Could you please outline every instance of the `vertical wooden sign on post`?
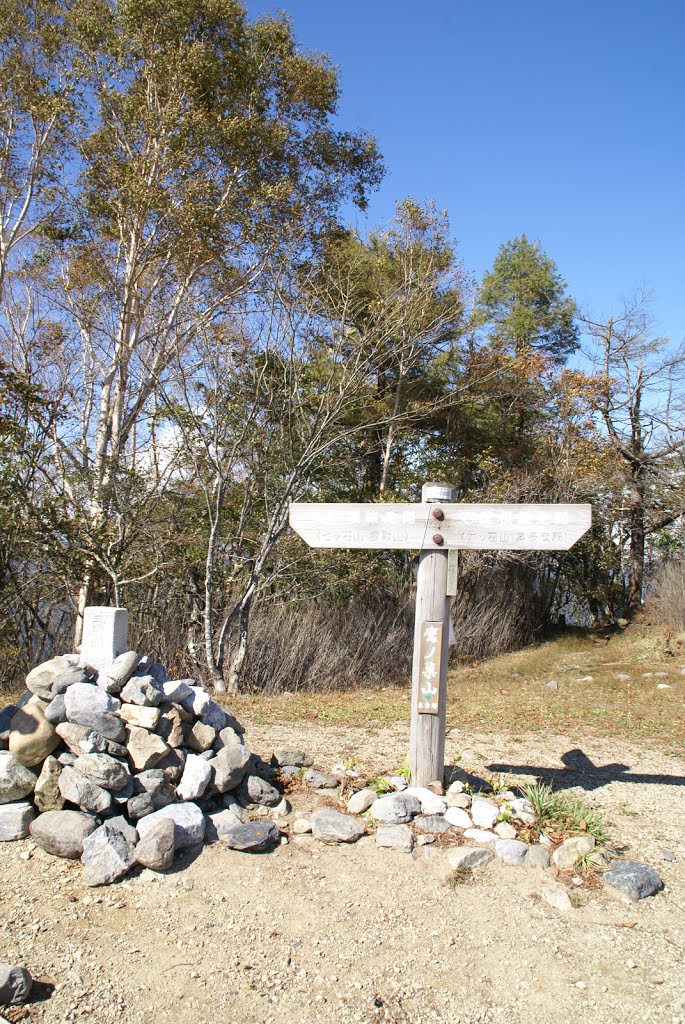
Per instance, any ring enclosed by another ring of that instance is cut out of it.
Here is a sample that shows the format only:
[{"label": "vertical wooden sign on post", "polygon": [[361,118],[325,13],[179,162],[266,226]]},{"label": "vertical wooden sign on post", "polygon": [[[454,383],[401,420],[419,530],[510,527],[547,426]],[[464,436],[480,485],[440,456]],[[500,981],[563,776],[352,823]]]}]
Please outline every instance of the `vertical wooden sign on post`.
[{"label": "vertical wooden sign on post", "polygon": [[[449,650],[450,599],[447,595],[448,563],[448,551],[436,549],[421,551],[417,574],[409,759],[412,784],[425,785],[429,782],[442,779],[444,768],[447,669]],[[439,504],[454,502],[457,489],[447,484],[428,483],[422,487],[422,501],[425,505],[425,529],[431,540],[440,548],[437,538],[443,537],[444,514]],[[437,693],[430,703],[426,701],[423,691],[430,680]],[[434,652],[429,660],[429,645],[435,637]]]},{"label": "vertical wooden sign on post", "polygon": [[446,707],[446,684],[450,626],[450,599],[457,591],[457,554],[460,549],[515,550],[567,550],[591,527],[590,505],[520,504],[478,504],[454,503],[457,491],[451,484],[426,483],[422,490],[422,504],[292,503],[290,510],[290,525],[311,547],[413,549],[420,550],[417,578],[409,761],[412,783],[419,786],[443,780]]}]

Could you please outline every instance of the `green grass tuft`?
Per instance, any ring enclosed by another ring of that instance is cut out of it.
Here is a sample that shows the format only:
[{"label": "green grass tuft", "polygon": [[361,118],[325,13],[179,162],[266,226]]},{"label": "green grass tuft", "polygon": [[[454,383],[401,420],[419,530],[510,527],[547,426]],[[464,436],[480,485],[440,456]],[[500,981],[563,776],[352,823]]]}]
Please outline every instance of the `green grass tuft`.
[{"label": "green grass tuft", "polygon": [[522,787],[523,794],[533,807],[536,818],[536,825],[542,832],[551,831],[559,832],[566,836],[589,834],[594,836],[596,845],[602,846],[607,844],[609,836],[601,813],[593,809],[582,799],[566,793],[555,792],[549,784],[539,783]]}]

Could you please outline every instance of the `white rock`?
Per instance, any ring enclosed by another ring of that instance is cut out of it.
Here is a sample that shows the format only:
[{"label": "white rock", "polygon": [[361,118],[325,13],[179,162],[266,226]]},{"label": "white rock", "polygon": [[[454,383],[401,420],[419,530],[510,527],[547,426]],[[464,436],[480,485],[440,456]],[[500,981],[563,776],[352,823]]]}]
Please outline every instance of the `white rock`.
[{"label": "white rock", "polygon": [[294,821],[293,826],[293,831],[295,835],[304,835],[312,832],[311,820],[301,818]]},{"label": "white rock", "polygon": [[666,690],[671,688],[670,684],[666,684],[660,683],[662,684],[657,684],[656,689],[659,690]]},{"label": "white rock", "polygon": [[468,813],[464,809],[453,807],[449,807],[446,811],[444,815],[445,820],[452,826],[461,829],[472,829],[473,823]]},{"label": "white rock", "polygon": [[127,724],[150,731],[155,729],[158,723],[160,716],[160,711],[158,707],[137,705],[138,704],[122,703],[119,713],[121,717]]},{"label": "white rock", "polygon": [[196,804],[189,802],[168,805],[138,820],[136,826],[141,840],[156,823],[164,818],[171,818],[175,825],[175,849],[178,850],[202,842],[204,838],[206,825],[203,813]]},{"label": "white rock", "polygon": [[471,806],[471,816],[475,825],[480,828],[486,829],[491,829],[494,825],[500,812],[498,806],[490,800],[474,797]]},{"label": "white rock", "polygon": [[497,839],[494,846],[496,855],[501,859],[508,863],[517,864],[523,864],[526,858],[528,851],[528,845],[515,839]]},{"label": "white rock", "polygon": [[498,838],[495,833],[476,828],[465,829],[463,834],[465,838],[481,843],[494,843]]},{"label": "white rock", "polygon": [[188,754],[181,780],[177,788],[177,797],[183,801],[192,801],[202,796],[211,778],[212,769],[207,760],[195,754]]},{"label": "white rock", "polygon": [[387,776],[385,778],[395,792],[402,792],[406,790],[408,786],[407,781],[401,776]]},{"label": "white rock", "polygon": [[452,869],[483,867],[494,860],[494,853],[488,849],[482,848],[459,847],[448,852],[448,863]]},{"label": "white rock", "polygon": [[436,794],[426,787],[409,787],[404,791],[404,795],[412,795],[418,798],[421,804],[421,812],[424,814],[444,814],[447,809],[447,804],[444,798]]},{"label": "white rock", "polygon": [[353,814],[360,814],[367,811],[376,798],[376,794],[373,789],[366,788],[352,794],[348,801],[347,808],[348,813]]},{"label": "white rock", "polygon": [[162,684],[162,690],[167,701],[171,703],[177,703],[182,704],[184,700],[192,696],[192,692],[193,680],[178,680],[174,681],[169,681]]},{"label": "white rock", "polygon": [[29,834],[29,827],[36,815],[33,805],[28,801],[23,801],[0,804],[0,842],[20,840],[26,838]]}]

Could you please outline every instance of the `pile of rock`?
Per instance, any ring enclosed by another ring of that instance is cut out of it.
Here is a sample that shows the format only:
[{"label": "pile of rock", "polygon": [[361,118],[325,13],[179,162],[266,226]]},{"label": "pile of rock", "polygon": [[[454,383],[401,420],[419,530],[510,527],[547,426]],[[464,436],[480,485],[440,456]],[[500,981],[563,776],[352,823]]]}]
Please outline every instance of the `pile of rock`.
[{"label": "pile of rock", "polygon": [[82,859],[89,885],[113,883],[137,864],[157,870],[170,868],[176,851],[199,842],[221,838],[238,850],[261,850],[280,841],[280,832],[274,821],[246,821],[245,808],[256,805],[277,817],[288,809],[282,795],[270,780],[275,771],[244,745],[242,725],[192,680],[169,680],[164,667],[130,650],[100,672],[81,662],[78,655],[60,656],[33,669],[26,678],[27,692],[19,703],[0,712],[0,841],[31,837],[38,846],[56,856]]},{"label": "pile of rock", "polygon": [[[222,841],[232,849],[249,852],[270,849],[285,839],[277,822],[292,811],[277,785],[294,778],[330,799],[307,818],[297,818],[287,830],[296,842],[350,843],[373,831],[377,846],[405,852],[449,838],[447,858],[452,868],[478,868],[498,858],[510,864],[570,871],[583,859],[602,868],[609,862],[590,835],[573,836],[556,847],[540,832],[538,843],[525,841],[536,832],[532,805],[512,791],[499,794],[473,793],[475,778],[462,773],[444,793],[441,783],[412,788],[401,777],[389,776],[383,784],[395,791],[380,795],[372,788],[359,788],[348,798],[345,813],[330,806],[331,798],[344,808],[340,777],[354,773],[337,764],[330,774],[314,769],[312,758],[301,751],[278,750],[268,764],[246,747],[242,725],[193,680],[169,680],[163,666],[130,650],[98,672],[75,655],[60,656],[35,668],[26,678],[28,690],[20,702],[0,712],[0,841],[30,837],[49,854],[82,860],[89,885],[110,884],[138,865],[155,870],[168,870],[177,851],[197,843]],[[658,874],[646,865],[620,861],[605,878],[638,899],[662,887]]]}]

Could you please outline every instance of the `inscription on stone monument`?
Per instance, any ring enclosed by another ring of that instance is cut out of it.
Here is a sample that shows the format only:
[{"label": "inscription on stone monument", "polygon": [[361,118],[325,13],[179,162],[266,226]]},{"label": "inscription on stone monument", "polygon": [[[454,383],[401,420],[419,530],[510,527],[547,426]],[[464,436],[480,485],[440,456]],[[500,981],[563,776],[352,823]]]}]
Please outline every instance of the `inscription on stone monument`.
[{"label": "inscription on stone monument", "polygon": [[100,670],[107,667],[114,659],[127,650],[128,622],[128,609],[92,606],[84,608],[81,657],[84,662]]}]

